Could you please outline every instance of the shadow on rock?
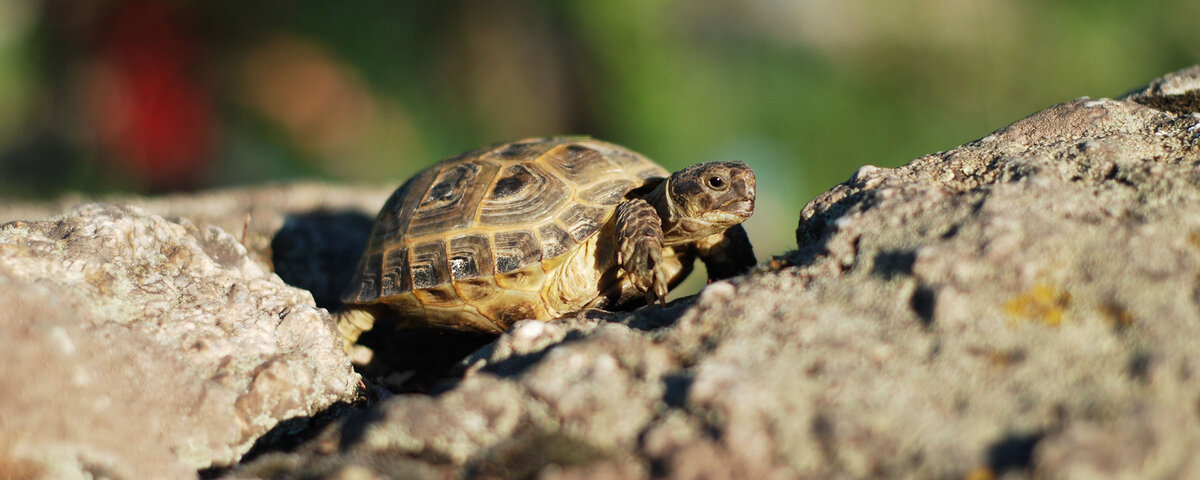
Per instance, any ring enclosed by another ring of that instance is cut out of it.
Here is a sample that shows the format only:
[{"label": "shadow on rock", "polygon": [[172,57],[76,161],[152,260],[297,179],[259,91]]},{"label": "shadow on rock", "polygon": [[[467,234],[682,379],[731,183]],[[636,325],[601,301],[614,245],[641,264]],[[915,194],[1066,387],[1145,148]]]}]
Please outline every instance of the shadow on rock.
[{"label": "shadow on rock", "polygon": [[358,343],[371,349],[374,353],[370,362],[357,368],[362,375],[394,393],[431,393],[440,389],[444,382],[455,380],[461,376],[456,374],[455,369],[459,362],[473,352],[495,340],[496,336],[449,331],[397,329],[389,318],[376,323],[374,330],[364,332]]},{"label": "shadow on rock", "polygon": [[1004,438],[992,444],[987,451],[987,463],[992,472],[1002,475],[1012,472],[1028,472],[1032,465],[1036,446],[1044,437],[1044,433],[1034,433],[1030,434],[1015,434]]},{"label": "shadow on rock", "polygon": [[[359,212],[319,210],[290,216],[272,239],[272,258],[276,273],[287,283],[310,291],[319,307],[335,312],[342,307],[341,294],[352,279],[371,230],[373,219]],[[358,342],[375,352],[367,365],[358,367],[359,372],[369,380],[386,385],[388,389],[398,393],[427,392],[450,373],[452,367],[468,354],[493,340],[495,336],[426,330],[397,330],[390,319],[381,319],[373,330],[364,333]]]},{"label": "shadow on rock", "polygon": [[288,217],[271,241],[272,261],[275,271],[286,283],[310,291],[317,305],[332,312],[340,308],[342,291],[351,280],[371,230],[373,219],[358,211],[328,211],[319,210]]},{"label": "shadow on rock", "polygon": [[283,421],[257,439],[252,447],[237,464],[212,467],[198,471],[199,477],[203,479],[220,478],[227,475],[238,466],[248,464],[265,455],[294,452],[306,443],[314,439],[331,423],[356,412],[367,412],[371,410],[360,410],[366,406],[361,396],[358,401],[353,404],[341,401],[314,415],[295,417]]}]

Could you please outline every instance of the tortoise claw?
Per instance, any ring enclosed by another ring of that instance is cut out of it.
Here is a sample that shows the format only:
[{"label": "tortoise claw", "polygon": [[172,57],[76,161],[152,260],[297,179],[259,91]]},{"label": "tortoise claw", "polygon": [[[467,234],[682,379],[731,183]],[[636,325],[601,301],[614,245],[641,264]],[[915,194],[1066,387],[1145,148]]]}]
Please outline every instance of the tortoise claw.
[{"label": "tortoise claw", "polygon": [[647,296],[648,303],[653,303],[655,296],[665,296],[666,290],[665,275],[661,268],[662,258],[662,249],[661,240],[655,237],[643,236],[641,237],[627,240],[627,247],[628,255],[622,255],[622,266],[625,270],[630,281],[636,288]]},{"label": "tortoise claw", "polygon": [[669,288],[667,280],[662,268],[660,267],[655,269],[654,290],[661,306],[666,306],[666,299],[669,292]]},{"label": "tortoise claw", "polygon": [[645,296],[647,304],[659,303],[664,304],[669,288],[667,271],[663,266],[663,239],[660,220],[655,209],[642,199],[633,199],[619,206],[617,213],[619,240],[617,259],[631,285]]}]

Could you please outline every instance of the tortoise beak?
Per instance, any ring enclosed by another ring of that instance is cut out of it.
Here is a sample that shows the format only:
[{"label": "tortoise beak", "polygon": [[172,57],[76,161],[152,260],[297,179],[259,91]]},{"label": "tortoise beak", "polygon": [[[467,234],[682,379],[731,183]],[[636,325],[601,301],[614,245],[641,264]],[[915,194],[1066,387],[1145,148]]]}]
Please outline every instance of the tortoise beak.
[{"label": "tortoise beak", "polygon": [[713,212],[720,215],[722,220],[738,223],[747,219],[752,215],[754,208],[754,199],[747,199],[743,200],[738,200],[730,202]]},{"label": "tortoise beak", "polygon": [[731,202],[721,209],[725,211],[744,218],[749,218],[753,213],[755,202],[753,198],[749,199]]},{"label": "tortoise beak", "polygon": [[741,199],[735,198],[718,208],[708,212],[703,215],[706,221],[717,224],[733,225],[745,221],[752,215],[754,208],[754,200],[752,197],[748,199]]},{"label": "tortoise beak", "polygon": [[752,214],[754,209],[756,196],[756,188],[755,179],[752,170],[744,166],[734,173],[742,177],[743,181],[734,182],[734,193],[725,204],[717,210],[740,217],[739,222],[749,218]]}]

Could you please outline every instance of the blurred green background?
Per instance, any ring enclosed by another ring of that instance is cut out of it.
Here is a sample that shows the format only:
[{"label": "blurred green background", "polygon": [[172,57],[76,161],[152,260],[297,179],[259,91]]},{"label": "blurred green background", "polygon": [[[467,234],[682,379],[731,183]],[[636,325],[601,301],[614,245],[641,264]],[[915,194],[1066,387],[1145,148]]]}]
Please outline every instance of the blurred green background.
[{"label": "blurred green background", "polygon": [[665,0],[548,1],[521,0],[393,1],[54,1],[0,0],[0,198],[46,198],[66,191],[151,193],[309,178],[395,184],[438,159],[487,143],[548,134],[586,134],[628,146],[672,168],[700,161],[730,159],[746,160],[759,174],[759,210],[748,226],[761,258],[793,248],[797,214],[807,200],[843,180],[861,165],[891,166],[977,138],[1044,107],[1081,96],[1116,96],[1157,76],[1200,61],[1200,1],[1037,1]]}]

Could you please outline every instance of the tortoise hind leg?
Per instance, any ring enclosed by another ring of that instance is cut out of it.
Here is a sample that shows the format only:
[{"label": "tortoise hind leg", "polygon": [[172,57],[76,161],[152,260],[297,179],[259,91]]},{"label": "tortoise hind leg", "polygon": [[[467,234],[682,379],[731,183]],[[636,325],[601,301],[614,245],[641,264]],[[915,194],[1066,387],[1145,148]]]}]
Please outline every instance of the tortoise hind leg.
[{"label": "tortoise hind leg", "polygon": [[696,244],[697,255],[705,263],[710,281],[720,280],[742,274],[747,272],[758,263],[746,233],[742,225],[738,224],[731,227],[723,232],[712,235],[703,239]]},{"label": "tortoise hind leg", "polygon": [[624,269],[626,277],[635,288],[644,293],[648,304],[653,303],[656,299],[664,305],[669,288],[669,275],[663,264],[663,235],[660,218],[655,208],[642,198],[635,198],[620,204],[616,209],[617,255],[617,264]]},{"label": "tortoise hind leg", "polygon": [[379,306],[350,306],[334,314],[337,329],[343,340],[343,349],[348,353],[359,337],[364,332],[372,329],[375,322],[382,312]]}]

